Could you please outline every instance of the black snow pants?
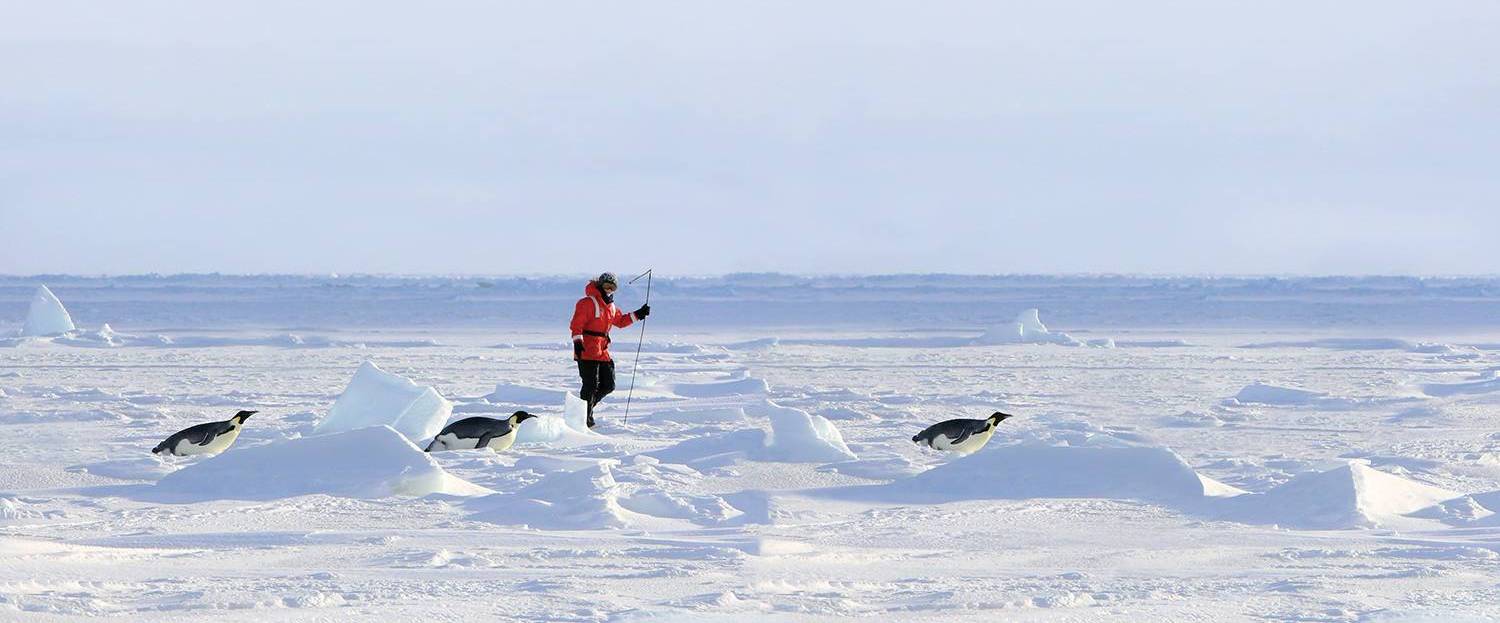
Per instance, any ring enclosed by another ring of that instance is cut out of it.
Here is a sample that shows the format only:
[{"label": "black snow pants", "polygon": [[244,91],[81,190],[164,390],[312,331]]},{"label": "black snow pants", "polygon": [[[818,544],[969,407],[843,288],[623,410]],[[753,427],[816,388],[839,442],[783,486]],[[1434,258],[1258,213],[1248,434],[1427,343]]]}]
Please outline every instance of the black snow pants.
[{"label": "black snow pants", "polygon": [[578,365],[579,373],[582,380],[580,396],[588,405],[590,414],[595,405],[615,389],[614,363],[610,361],[601,361],[579,360]]}]

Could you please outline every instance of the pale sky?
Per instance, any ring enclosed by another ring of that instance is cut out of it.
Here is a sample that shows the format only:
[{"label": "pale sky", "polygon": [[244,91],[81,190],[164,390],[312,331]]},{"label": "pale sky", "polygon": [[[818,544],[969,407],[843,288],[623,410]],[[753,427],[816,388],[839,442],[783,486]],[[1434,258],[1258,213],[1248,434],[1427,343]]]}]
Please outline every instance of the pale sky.
[{"label": "pale sky", "polygon": [[657,270],[661,273],[784,272],[1500,274],[1500,2],[690,2],[376,3],[362,2],[0,2],[0,273],[351,272],[503,274]]}]

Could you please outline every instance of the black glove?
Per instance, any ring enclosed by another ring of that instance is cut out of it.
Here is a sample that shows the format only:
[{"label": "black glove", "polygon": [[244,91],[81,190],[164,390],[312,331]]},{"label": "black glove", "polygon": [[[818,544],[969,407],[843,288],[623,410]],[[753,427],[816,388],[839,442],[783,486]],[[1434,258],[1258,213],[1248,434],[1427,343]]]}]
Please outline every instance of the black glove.
[{"label": "black glove", "polygon": [[633,313],[637,320],[643,320],[649,315],[650,311],[650,305],[643,305]]},{"label": "black glove", "polygon": [[573,340],[573,345],[574,361],[580,361],[584,350],[583,340]]}]

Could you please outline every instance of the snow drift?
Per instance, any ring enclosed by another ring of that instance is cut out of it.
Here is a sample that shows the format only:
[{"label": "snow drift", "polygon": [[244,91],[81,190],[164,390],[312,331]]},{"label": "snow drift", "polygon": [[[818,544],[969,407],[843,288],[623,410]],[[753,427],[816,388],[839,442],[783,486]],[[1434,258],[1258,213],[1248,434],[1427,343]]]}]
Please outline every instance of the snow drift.
[{"label": "snow drift", "polygon": [[1468,394],[1481,394],[1495,392],[1500,392],[1500,370],[1490,370],[1477,374],[1472,381],[1456,383],[1434,383],[1422,385],[1422,390],[1425,395],[1436,397],[1445,397]]},{"label": "snow drift", "polygon": [[681,485],[701,479],[701,474],[686,467],[661,465],[647,457],[635,457],[633,464],[623,465],[617,460],[596,460],[581,466],[559,465],[555,459],[528,457],[517,462],[516,469],[533,469],[547,473],[542,479],[514,493],[493,495],[475,500],[469,505],[477,510],[468,519],[506,525],[524,525],[539,529],[574,530],[664,526],[687,523],[710,526],[743,519],[744,513],[717,496],[681,493]]},{"label": "snow drift", "polygon": [[634,513],[623,508],[619,503],[620,489],[607,462],[599,462],[587,467],[552,474],[514,494],[497,494],[478,500],[476,506],[485,509],[468,516],[472,520],[507,525],[525,525],[541,529],[565,530],[623,528],[639,521]]},{"label": "snow drift", "polygon": [[28,313],[21,331],[21,336],[47,336],[58,335],[76,330],[72,318],[61,302],[45,285],[40,285],[36,291],[31,301]]},{"label": "snow drift", "polygon": [[975,454],[956,459],[886,487],[892,497],[902,500],[935,502],[980,499],[1066,498],[1107,498],[1180,503],[1200,500],[1205,496],[1234,494],[1237,490],[1201,476],[1174,452],[1167,448],[1147,446],[1077,446],[1024,443],[983,449]]},{"label": "snow drift", "polygon": [[336,433],[374,426],[388,426],[415,442],[430,438],[437,434],[452,414],[452,404],[429,386],[420,386],[408,379],[385,371],[369,361],[365,361],[359,368],[348,386],[338,398],[326,417],[314,429],[314,434]]},{"label": "snow drift", "polygon": [[1287,527],[1309,529],[1333,529],[1386,526],[1403,516],[1457,497],[1457,493],[1417,482],[1376,470],[1363,461],[1356,460],[1330,470],[1303,474],[1263,494],[1247,495],[1224,501],[1224,518],[1247,523],[1279,524]]},{"label": "snow drift", "polygon": [[1234,398],[1238,403],[1284,406],[1298,406],[1315,404],[1327,401],[1329,397],[1326,393],[1296,388],[1273,385],[1261,382],[1255,382],[1241,389]]},{"label": "snow drift", "polygon": [[1224,400],[1221,404],[1226,407],[1248,406],[1267,407],[1305,407],[1315,409],[1338,411],[1419,402],[1420,398],[1408,396],[1362,397],[1337,396],[1322,392],[1293,387],[1276,385],[1257,381],[1244,387],[1233,397]]},{"label": "snow drift", "polygon": [[183,502],[217,499],[266,500],[313,494],[358,498],[376,498],[398,495],[420,496],[435,493],[474,496],[488,491],[447,473],[442,467],[398,432],[387,426],[377,426],[244,448],[235,447],[219,455],[188,466],[166,476],[157,483],[150,498]]},{"label": "snow drift", "polygon": [[834,424],[826,418],[800,409],[784,407],[769,400],[761,400],[759,404],[746,406],[744,410],[750,421],[765,417],[770,425],[770,432],[754,428],[692,438],[671,446],[644,454],[665,462],[699,466],[704,468],[724,465],[740,460],[779,462],[811,462],[826,463],[858,459]]}]

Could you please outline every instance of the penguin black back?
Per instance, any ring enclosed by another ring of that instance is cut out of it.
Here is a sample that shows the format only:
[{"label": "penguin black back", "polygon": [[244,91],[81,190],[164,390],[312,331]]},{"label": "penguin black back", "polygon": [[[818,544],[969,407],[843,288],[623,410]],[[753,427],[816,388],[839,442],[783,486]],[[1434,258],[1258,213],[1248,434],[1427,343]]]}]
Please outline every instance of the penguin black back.
[{"label": "penguin black back", "polygon": [[982,435],[981,444],[988,441],[989,435],[999,423],[1013,416],[996,410],[986,419],[952,419],[933,424],[912,437],[912,442],[939,449],[951,449],[962,445],[976,435]]},{"label": "penguin black back", "polygon": [[499,440],[506,449],[512,442],[502,438],[513,435],[521,422],[536,417],[524,411],[516,411],[510,417],[502,419],[479,416],[468,417],[448,424],[437,434],[423,451],[430,452],[441,449],[487,448],[492,440]]},{"label": "penguin black back", "polygon": [[210,422],[192,426],[173,434],[152,449],[153,454],[165,453],[179,455],[216,453],[225,449],[237,438],[239,430],[247,419],[258,411],[242,410],[226,421]]}]

